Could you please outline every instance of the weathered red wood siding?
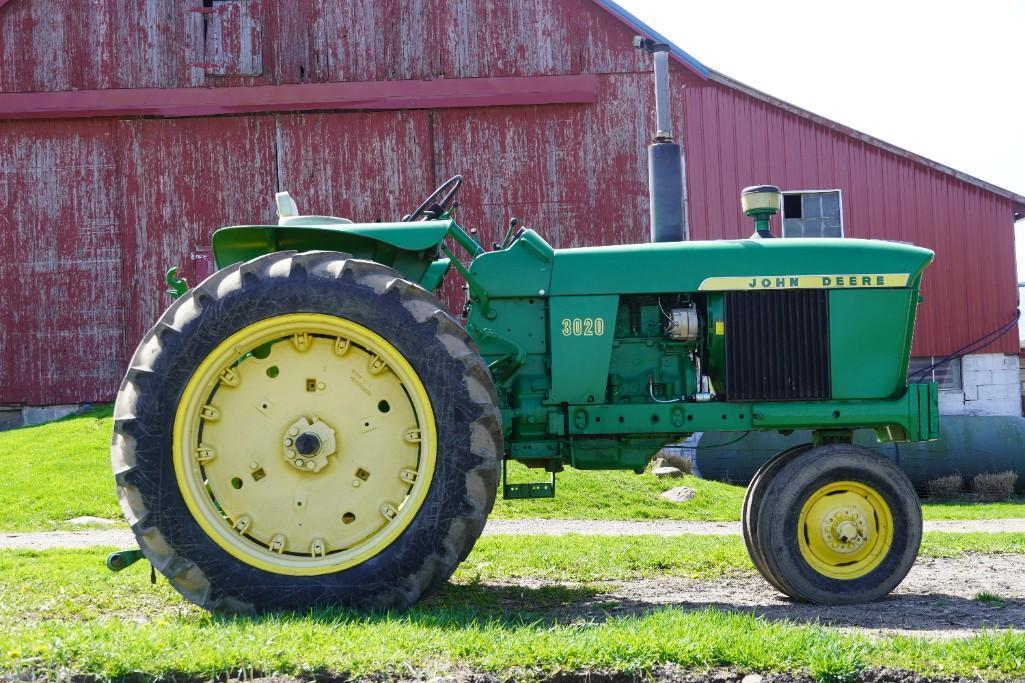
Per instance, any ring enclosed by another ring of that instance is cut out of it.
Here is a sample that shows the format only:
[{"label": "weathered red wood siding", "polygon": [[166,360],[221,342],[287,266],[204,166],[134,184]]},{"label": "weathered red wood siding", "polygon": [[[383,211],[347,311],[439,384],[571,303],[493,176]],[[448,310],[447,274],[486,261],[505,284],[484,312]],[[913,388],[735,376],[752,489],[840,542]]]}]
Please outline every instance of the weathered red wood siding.
[{"label": "weathered red wood siding", "polygon": [[[653,99],[649,60],[630,46],[634,31],[588,0],[363,0],[280,3],[269,0],[217,0],[204,9],[202,0],[112,0],[100,3],[12,0],[0,7],[0,94],[150,88],[209,88],[509,77],[593,75],[597,95],[550,104],[401,110],[262,113],[220,117],[0,120],[0,402],[42,404],[111,399],[134,344],[166,303],[162,270],[177,263],[192,283],[210,271],[209,235],[224,224],[274,221],[273,192],[290,190],[303,211],[372,220],[400,217],[438,182],[458,172],[466,177],[460,219],[489,242],[498,238],[512,215],[562,247],[647,241],[648,230],[645,148],[651,132]],[[1016,303],[1010,200],[695,74],[673,63],[675,129],[685,132],[692,234],[697,239],[747,236],[751,225],[739,212],[738,193],[743,185],[770,181],[787,189],[842,189],[846,235],[913,241],[937,249],[937,263],[927,277],[916,354],[943,354],[1005,321]],[[453,308],[463,299],[456,277],[444,290]],[[993,349],[1013,352],[1011,335]]]},{"label": "weathered red wood siding", "polygon": [[70,128],[55,122],[22,122],[0,125],[0,402],[47,404],[110,398],[123,371],[124,356],[121,352],[127,299],[121,280],[124,222],[119,218],[116,188],[118,181],[113,123],[109,121],[83,121]]},{"label": "weathered red wood siding", "polygon": [[180,265],[182,274],[193,284],[213,271],[209,248],[212,232],[223,225],[274,221],[275,217],[273,194],[276,190],[275,129],[272,117],[214,117],[197,119],[118,121],[117,141],[123,233],[123,281],[127,299],[124,351],[127,359],[140,338],[169,302],[160,281],[167,266]]},{"label": "weathered red wood siding", "polygon": [[[790,190],[841,189],[845,237],[901,240],[934,249],[937,258],[926,274],[913,351],[914,355],[944,355],[1007,323],[1018,307],[1018,297],[1011,201],[961,180],[725,86],[711,83],[684,89],[689,210],[694,239],[739,238],[751,234],[751,224],[740,212],[738,193],[744,186],[768,182]],[[986,351],[1017,353],[1018,339],[1012,331]]]}]

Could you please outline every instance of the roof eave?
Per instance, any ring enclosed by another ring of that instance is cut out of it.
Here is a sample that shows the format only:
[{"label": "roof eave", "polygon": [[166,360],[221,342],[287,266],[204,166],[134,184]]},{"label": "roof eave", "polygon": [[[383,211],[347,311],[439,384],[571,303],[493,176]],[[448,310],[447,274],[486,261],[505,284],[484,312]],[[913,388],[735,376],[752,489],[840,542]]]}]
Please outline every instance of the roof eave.
[{"label": "roof eave", "polygon": [[739,91],[751,97],[810,120],[816,123],[884,150],[915,162],[974,186],[1010,200],[1015,222],[1025,216],[1025,196],[1010,191],[922,156],[829,119],[767,94],[716,71],[709,69],[709,80]]},{"label": "roof eave", "polygon": [[593,0],[594,3],[640,34],[659,43],[663,43],[669,46],[671,55],[686,68],[704,80],[708,80],[710,70],[698,60],[650,26],[612,0]]}]

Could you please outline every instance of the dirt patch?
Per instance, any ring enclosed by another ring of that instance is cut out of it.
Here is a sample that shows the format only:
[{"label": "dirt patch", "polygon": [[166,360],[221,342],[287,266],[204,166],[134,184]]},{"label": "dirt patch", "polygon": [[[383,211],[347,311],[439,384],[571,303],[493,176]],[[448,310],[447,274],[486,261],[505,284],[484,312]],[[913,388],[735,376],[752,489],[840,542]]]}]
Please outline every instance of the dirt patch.
[{"label": "dirt patch", "polygon": [[[502,608],[540,613],[559,622],[601,621],[610,617],[637,614],[665,607],[693,610],[711,607],[759,615],[769,620],[813,623],[880,634],[897,634],[939,638],[970,636],[984,629],[1011,629],[1025,632],[1025,583],[1020,578],[1025,572],[1025,555],[971,555],[958,558],[920,559],[903,583],[889,597],[874,603],[846,606],[822,606],[794,603],[755,574],[744,574],[718,580],[695,580],[673,577],[630,581],[583,584],[556,584],[531,580],[473,586],[453,586],[448,590],[457,592],[462,588],[485,594],[489,589],[501,594]],[[558,600],[540,599],[551,596],[557,585],[563,588]],[[988,594],[996,599],[978,600],[978,594]]]},{"label": "dirt patch", "polygon": [[137,543],[131,531],[125,528],[116,529],[97,529],[77,531],[34,532],[18,533],[0,533],[0,549],[19,549],[42,550],[58,548],[86,548],[94,546],[137,547]]}]

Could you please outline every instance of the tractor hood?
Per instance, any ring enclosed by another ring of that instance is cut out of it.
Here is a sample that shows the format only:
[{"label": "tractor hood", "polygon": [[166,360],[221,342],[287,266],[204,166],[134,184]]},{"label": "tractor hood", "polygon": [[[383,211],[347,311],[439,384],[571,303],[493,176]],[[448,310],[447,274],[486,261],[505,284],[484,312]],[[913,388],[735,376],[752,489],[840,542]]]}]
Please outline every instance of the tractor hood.
[{"label": "tractor hood", "polygon": [[615,294],[764,289],[816,288],[901,287],[917,286],[923,270],[934,259],[932,250],[901,243],[875,240],[818,238],[796,239],[790,238],[656,243],[556,250],[552,270],[551,295]]}]

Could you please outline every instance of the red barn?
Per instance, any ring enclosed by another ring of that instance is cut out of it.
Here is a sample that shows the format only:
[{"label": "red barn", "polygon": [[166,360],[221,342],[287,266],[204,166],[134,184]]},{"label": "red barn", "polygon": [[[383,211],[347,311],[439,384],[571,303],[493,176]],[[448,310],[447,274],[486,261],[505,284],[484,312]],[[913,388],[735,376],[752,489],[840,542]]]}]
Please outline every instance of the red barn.
[{"label": "red barn", "polygon": [[[211,269],[208,246],[212,231],[225,224],[275,221],[273,193],[289,189],[305,213],[332,214],[363,220],[399,217],[440,181],[458,172],[467,177],[460,219],[492,239],[514,214],[560,247],[645,241],[648,233],[645,148],[653,126],[653,90],[649,57],[631,47],[634,34],[664,39],[609,0],[349,0],[327,3],[288,3],[265,0],[0,0],[0,403],[22,406],[111,400],[135,343],[165,304],[163,270],[177,264],[193,283]],[[739,211],[738,192],[746,185],[770,182],[789,192],[777,234],[865,237],[910,241],[938,252],[928,276],[914,351],[919,366],[958,349],[1009,321],[1018,306],[1012,224],[1025,213],[1025,198],[777,100],[705,67],[675,46],[672,79],[675,129],[682,132],[687,172],[687,205],[692,239],[744,238],[752,227]],[[1018,413],[1017,338],[1011,333],[935,375],[945,383],[944,410],[972,414]]]}]

